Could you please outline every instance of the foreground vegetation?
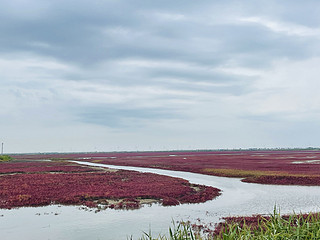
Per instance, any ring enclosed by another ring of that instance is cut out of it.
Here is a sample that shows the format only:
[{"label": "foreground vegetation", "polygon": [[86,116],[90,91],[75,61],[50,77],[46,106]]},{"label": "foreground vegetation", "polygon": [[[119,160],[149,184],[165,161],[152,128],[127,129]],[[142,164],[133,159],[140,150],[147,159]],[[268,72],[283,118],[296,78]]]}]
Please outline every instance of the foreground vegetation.
[{"label": "foreground vegetation", "polygon": [[205,234],[199,230],[195,230],[190,224],[181,223],[169,229],[169,237],[164,236],[160,236],[153,238],[150,233],[146,233],[140,240],[223,240],[248,239],[267,240],[297,239],[301,240],[306,239],[310,240],[313,239],[320,239],[320,213],[298,214],[282,216],[276,210],[272,215],[265,217],[261,216],[249,217],[235,217],[226,218],[224,223],[220,223],[215,230],[209,233]]}]

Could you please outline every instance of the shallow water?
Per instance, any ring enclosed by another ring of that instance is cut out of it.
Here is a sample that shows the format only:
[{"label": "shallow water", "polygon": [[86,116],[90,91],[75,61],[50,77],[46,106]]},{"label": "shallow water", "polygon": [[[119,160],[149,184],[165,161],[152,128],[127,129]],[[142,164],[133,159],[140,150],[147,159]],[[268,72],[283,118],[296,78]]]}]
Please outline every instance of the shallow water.
[{"label": "shallow water", "polygon": [[32,208],[24,208],[9,210],[0,210],[0,227],[1,239],[5,240],[26,239],[60,239],[65,240],[75,239],[79,240],[96,239],[125,239],[132,235],[134,240],[140,238],[143,231],[148,232],[151,228],[154,235],[167,232],[171,220],[189,220],[196,223],[199,218],[202,223],[219,222],[221,217],[239,215],[268,214],[272,212],[275,204],[281,208],[281,213],[320,211],[320,187],[260,185],[262,184],[242,183],[240,179],[219,177],[183,172],[143,168],[114,166],[102,164],[78,162],[84,164],[120,169],[142,171],[183,178],[197,184],[202,184],[219,188],[223,190],[222,195],[214,200],[199,204],[187,204],[171,207],[165,207],[157,205],[146,206],[138,210],[117,210],[109,209],[98,213],[82,210],[75,206],[52,206]]}]

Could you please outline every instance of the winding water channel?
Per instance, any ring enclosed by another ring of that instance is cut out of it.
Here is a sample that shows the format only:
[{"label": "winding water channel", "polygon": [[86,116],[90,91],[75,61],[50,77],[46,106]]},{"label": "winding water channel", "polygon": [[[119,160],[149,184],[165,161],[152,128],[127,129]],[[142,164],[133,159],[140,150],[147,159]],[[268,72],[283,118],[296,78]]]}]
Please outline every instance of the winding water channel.
[{"label": "winding water channel", "polygon": [[193,173],[146,168],[116,166],[96,163],[76,162],[82,164],[119,169],[153,173],[187,179],[192,183],[216,187],[222,189],[222,195],[213,200],[198,204],[187,204],[171,207],[165,207],[155,204],[151,206],[145,206],[138,210],[117,210],[109,209],[99,212],[81,210],[75,206],[52,206],[32,208],[31,207],[8,210],[0,210],[0,232],[2,240],[30,239],[41,240],[45,239],[78,240],[98,239],[109,240],[126,239],[131,236],[136,239],[142,236],[142,232],[151,229],[154,234],[167,233],[169,225],[172,220],[189,220],[196,223],[200,218],[202,223],[218,223],[222,217],[227,216],[261,214],[268,214],[272,212],[275,205],[281,208],[281,213],[320,211],[320,187],[263,185],[259,184],[245,183],[236,178],[217,177]]}]

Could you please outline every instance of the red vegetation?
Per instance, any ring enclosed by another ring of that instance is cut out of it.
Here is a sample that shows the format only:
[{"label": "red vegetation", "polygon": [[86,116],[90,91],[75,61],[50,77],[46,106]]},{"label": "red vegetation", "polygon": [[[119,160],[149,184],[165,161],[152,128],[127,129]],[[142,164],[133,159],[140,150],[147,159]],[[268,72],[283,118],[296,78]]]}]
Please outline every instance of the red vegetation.
[{"label": "red vegetation", "polygon": [[206,151],[184,152],[148,152],[102,153],[70,154],[32,155],[26,155],[14,156],[18,158],[55,158],[68,159],[97,162],[114,165],[127,166],[145,167],[184,171],[220,176],[235,177],[240,177],[247,178],[243,181],[267,184],[284,184],[307,185],[319,185],[320,169],[320,151],[311,150],[313,151]]},{"label": "red vegetation", "polygon": [[[235,169],[261,171],[283,171],[289,173],[299,174],[318,175],[320,168],[320,151],[201,151],[203,152],[149,152],[117,153],[95,153],[73,154],[29,155],[18,155],[13,157],[20,159],[39,159],[48,158],[90,161],[98,161],[102,163],[117,165],[128,166],[149,167],[176,170],[199,172],[206,168],[221,169]],[[294,162],[299,162],[299,164],[294,164]]]},{"label": "red vegetation", "polygon": [[227,230],[229,225],[237,224],[241,229],[245,225],[251,229],[252,230],[256,230],[264,227],[264,223],[271,221],[272,218],[276,218],[282,219],[288,221],[291,219],[296,219],[292,222],[295,224],[302,224],[298,222],[304,220],[308,219],[313,218],[320,221],[320,217],[319,213],[307,213],[309,214],[288,215],[284,215],[280,216],[280,215],[269,216],[257,215],[246,217],[227,217],[223,218],[224,222],[221,222],[216,225],[214,230],[212,230],[206,226],[200,226],[203,228],[199,228],[199,229],[212,235],[216,236],[220,235]]},{"label": "red vegetation", "polygon": [[320,186],[320,176],[284,176],[278,175],[280,176],[274,175],[276,176],[264,176],[252,177],[248,177],[242,180],[243,182],[254,183],[262,183],[260,184],[270,183],[278,185],[294,185],[313,186]]},{"label": "red vegetation", "polygon": [[87,166],[80,166],[76,164],[67,162],[41,161],[35,161],[31,162],[13,162],[1,163],[0,174],[21,173],[31,173],[52,172],[88,172],[97,171],[96,169],[85,167]]},{"label": "red vegetation", "polygon": [[[89,167],[77,166],[73,164],[62,163],[42,162],[1,163],[0,188],[0,208],[9,208],[27,206],[40,206],[52,204],[82,204],[90,207],[94,207],[101,204],[111,208],[138,208],[140,205],[140,199],[154,199],[164,203],[162,205],[176,205],[182,203],[186,203],[203,202],[212,199],[220,194],[218,189],[198,185],[193,186],[186,180],[153,174],[130,171],[111,171],[95,170]],[[22,174],[3,174],[8,172],[13,173],[19,172]],[[56,171],[64,171],[59,173]]]},{"label": "red vegetation", "polygon": [[242,228],[244,225],[248,226],[253,230],[258,228],[261,227],[261,222],[270,220],[270,217],[268,216],[256,215],[248,217],[227,217],[223,218],[224,222],[222,222],[218,223],[213,231],[212,230],[207,231],[210,233],[217,236],[220,235],[228,229],[228,225],[237,224]]}]

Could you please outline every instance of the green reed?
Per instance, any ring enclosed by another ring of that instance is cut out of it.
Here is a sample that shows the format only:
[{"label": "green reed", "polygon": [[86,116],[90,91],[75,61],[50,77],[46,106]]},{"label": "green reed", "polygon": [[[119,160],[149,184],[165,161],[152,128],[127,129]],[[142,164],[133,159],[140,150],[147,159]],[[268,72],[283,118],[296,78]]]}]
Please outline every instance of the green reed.
[{"label": "green reed", "polygon": [[233,222],[227,222],[223,224],[220,232],[215,234],[203,234],[193,230],[190,224],[185,223],[181,223],[170,228],[169,229],[169,237],[163,235],[153,238],[151,233],[147,233],[139,240],[237,240],[235,239],[248,240],[254,239],[261,240],[274,240],[295,239],[299,240],[306,239],[320,239],[320,213],[298,214],[294,214],[287,216],[281,216],[279,211],[273,210],[275,211],[270,216],[258,218],[255,223],[246,223],[245,217],[241,222],[237,221]]}]

